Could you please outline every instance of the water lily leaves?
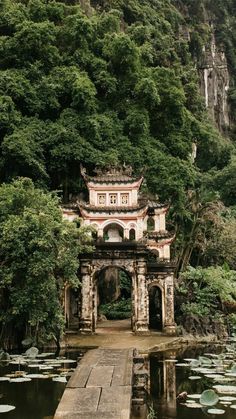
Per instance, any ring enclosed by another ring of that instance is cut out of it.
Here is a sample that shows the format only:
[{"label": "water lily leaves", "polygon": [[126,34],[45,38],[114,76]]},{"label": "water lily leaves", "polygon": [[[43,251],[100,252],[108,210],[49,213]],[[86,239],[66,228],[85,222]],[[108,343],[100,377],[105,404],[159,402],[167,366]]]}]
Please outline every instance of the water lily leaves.
[{"label": "water lily leaves", "polygon": [[215,389],[217,393],[222,394],[236,394],[236,386],[230,385],[216,385],[212,387]]},{"label": "water lily leaves", "polygon": [[34,347],[32,347],[28,349],[25,353],[26,356],[30,358],[36,358],[36,356],[37,356],[39,352],[38,348]]},{"label": "water lily leaves", "polygon": [[46,358],[50,356],[54,356],[54,353],[48,353],[50,352],[46,353],[42,353],[37,355],[37,358]]},{"label": "water lily leaves", "polygon": [[190,402],[183,403],[183,405],[189,408],[202,408],[202,405],[193,401],[193,403],[188,403]]},{"label": "water lily leaves", "polygon": [[231,372],[236,374],[236,364],[232,364],[234,365],[231,367]]},{"label": "water lily leaves", "polygon": [[228,396],[220,396],[219,399],[220,401],[231,402],[236,400],[236,397]]},{"label": "water lily leaves", "polygon": [[202,378],[203,377],[197,376],[189,376],[188,379],[193,380],[198,380]]},{"label": "water lily leaves", "polygon": [[236,404],[230,406],[231,409],[235,409],[236,411]]},{"label": "water lily leaves", "polygon": [[221,401],[220,404],[222,404],[224,406],[228,406],[232,404],[232,402],[228,401]]},{"label": "water lily leaves", "polygon": [[204,356],[199,356],[199,362],[200,360],[201,364],[206,365],[210,365],[212,364],[212,360]]},{"label": "water lily leaves", "polygon": [[56,378],[52,378],[52,381],[58,382],[67,383],[66,377],[54,377]]},{"label": "water lily leaves", "polygon": [[202,394],[188,394],[187,397],[191,399],[200,399],[201,395]]},{"label": "water lily leaves", "polygon": [[10,362],[9,363],[9,364],[14,365],[27,365],[27,362],[26,361],[21,359],[22,360],[14,360]]},{"label": "water lily leaves", "polygon": [[201,363],[200,361],[196,359],[192,359],[189,365],[190,365],[191,368],[195,368],[200,367]]},{"label": "water lily leaves", "polygon": [[225,413],[225,410],[221,409],[208,409],[207,413],[211,414],[220,415]]},{"label": "water lily leaves", "polygon": [[0,405],[0,413],[5,413],[11,411],[15,409],[15,406],[9,405]]},{"label": "water lily leaves", "polygon": [[0,381],[10,381],[10,378],[8,377],[0,377]]},{"label": "water lily leaves", "polygon": [[223,378],[218,377],[220,378],[215,378],[214,381],[220,383],[227,383],[235,381],[233,378],[227,377],[221,377]]},{"label": "water lily leaves", "polygon": [[18,383],[27,382],[31,381],[31,378],[21,377],[17,377],[19,378],[12,378],[10,381],[10,383]]},{"label": "water lily leaves", "polygon": [[213,406],[218,403],[219,399],[219,397],[214,390],[205,390],[201,395],[200,399],[200,403],[205,406]]}]

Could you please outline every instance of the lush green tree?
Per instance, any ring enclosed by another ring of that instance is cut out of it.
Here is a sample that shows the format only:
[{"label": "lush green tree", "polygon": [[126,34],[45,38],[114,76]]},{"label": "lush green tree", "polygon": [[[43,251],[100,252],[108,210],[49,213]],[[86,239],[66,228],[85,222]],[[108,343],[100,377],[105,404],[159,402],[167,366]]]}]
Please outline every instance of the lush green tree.
[{"label": "lush green tree", "polygon": [[61,299],[65,282],[76,288],[80,285],[77,275],[78,265],[78,255],[81,251],[90,250],[88,231],[84,228],[78,228],[75,223],[67,222],[62,219],[62,212],[58,204],[58,199],[54,196],[39,189],[35,188],[31,180],[27,178],[20,178],[9,184],[3,184],[0,188],[1,199],[0,204],[0,294],[0,341],[2,346],[9,347],[13,344],[19,343],[26,337],[31,337],[35,344],[44,343],[54,338],[58,344],[65,320],[62,313]]},{"label": "lush green tree", "polygon": [[180,276],[176,289],[176,313],[177,321],[181,324],[184,319],[191,318],[199,325],[203,325],[203,333],[206,333],[206,328],[204,331],[204,323],[208,327],[216,321],[223,322],[228,327],[227,321],[233,326],[236,307],[236,271],[230,270],[226,264],[224,267],[212,267],[204,268],[200,267],[196,268],[190,267]]},{"label": "lush green tree", "polygon": [[[235,205],[234,168],[234,143],[221,135],[208,119],[203,99],[199,93],[196,62],[201,56],[203,46],[210,40],[212,29],[206,19],[206,9],[215,22],[217,40],[225,46],[232,76],[236,67],[235,52],[235,19],[230,11],[236,9],[233,0],[219,1],[202,0],[197,3],[192,0],[101,0],[91,2],[91,7],[87,1],[5,0],[1,2],[0,19],[0,181],[9,182],[17,176],[26,176],[32,179],[37,185],[50,190],[62,190],[64,201],[71,195],[80,193],[84,187],[80,177],[79,169],[81,161],[91,174],[96,166],[118,165],[124,163],[132,165],[137,175],[146,167],[146,189],[171,205],[170,215],[177,235],[175,254],[179,259],[178,268],[183,270],[189,262],[195,264],[222,263],[223,252],[218,259],[214,257],[214,227],[217,232],[217,247],[221,246],[220,231],[225,222],[220,214],[221,202],[225,205]],[[230,90],[231,106],[234,110],[234,89],[232,85]],[[186,25],[190,32],[190,40],[183,33]],[[192,154],[193,144],[197,150],[195,159]]]}]

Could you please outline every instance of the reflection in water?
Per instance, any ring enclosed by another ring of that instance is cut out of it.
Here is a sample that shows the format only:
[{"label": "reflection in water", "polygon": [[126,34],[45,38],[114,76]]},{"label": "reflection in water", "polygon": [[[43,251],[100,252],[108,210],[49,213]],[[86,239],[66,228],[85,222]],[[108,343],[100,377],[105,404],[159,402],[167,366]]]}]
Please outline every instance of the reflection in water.
[{"label": "reflection in water", "polygon": [[[199,380],[190,380],[188,375],[191,375],[189,368],[180,367],[176,367],[176,363],[171,360],[176,358],[179,360],[186,358],[195,358],[207,352],[216,353],[222,352],[222,347],[202,347],[196,348],[188,348],[184,350],[170,351],[163,353],[152,354],[150,357],[150,394],[157,419],[170,419],[174,418],[179,419],[206,419],[206,418],[215,419],[216,415],[210,415],[204,407],[196,409],[187,408],[187,407],[178,402],[176,404],[176,397],[185,390],[189,394],[200,393],[208,388],[212,388],[212,380],[204,376]],[[235,410],[223,406],[219,403],[216,407],[225,409],[225,414],[219,416],[223,419],[236,419]]]},{"label": "reflection in water", "polygon": [[[150,356],[150,393],[154,402],[155,410],[158,411],[158,416],[163,413],[165,418],[176,418],[176,377],[175,362],[172,362],[171,359],[164,359],[160,361],[154,356]],[[171,355],[175,357],[174,353]],[[170,352],[168,356],[171,356]]]},{"label": "reflection in water", "polygon": [[[14,382],[0,381],[0,404],[9,404],[15,406],[16,409],[8,413],[1,413],[1,419],[52,419],[58,404],[63,394],[66,383],[52,381],[52,378],[38,379],[35,378],[28,382]],[[15,371],[25,370],[30,373],[38,374],[39,370],[38,367],[30,368],[24,366],[8,364],[4,366],[0,366],[0,378]],[[63,367],[63,360],[62,363],[63,370],[73,367],[76,367],[77,359],[82,357],[82,352],[72,352],[62,353],[59,355],[75,359],[75,364],[65,364]],[[58,374],[59,372],[56,367],[50,372]]]}]

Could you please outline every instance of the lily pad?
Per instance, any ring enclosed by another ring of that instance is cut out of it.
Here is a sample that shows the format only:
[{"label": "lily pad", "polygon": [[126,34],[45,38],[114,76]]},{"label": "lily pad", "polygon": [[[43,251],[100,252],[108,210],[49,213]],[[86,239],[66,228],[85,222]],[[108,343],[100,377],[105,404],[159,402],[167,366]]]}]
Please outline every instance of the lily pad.
[{"label": "lily pad", "polygon": [[190,363],[190,367],[194,368],[199,367],[200,367],[201,363],[200,361],[196,359],[192,359]]},{"label": "lily pad", "polygon": [[225,410],[221,409],[208,409],[207,413],[211,414],[220,415],[225,413]]},{"label": "lily pad", "polygon": [[25,353],[26,356],[30,358],[36,358],[36,356],[37,356],[39,352],[38,348],[34,347],[32,347],[28,349]]},{"label": "lily pad", "polygon": [[218,403],[222,404],[224,406],[228,406],[232,404],[232,402],[228,401],[222,401]]},{"label": "lily pad", "polygon": [[215,391],[210,389],[211,390],[205,390],[201,395],[200,399],[200,403],[205,406],[214,406],[219,401],[219,397],[216,393]]},{"label": "lily pad", "polygon": [[11,411],[15,409],[15,406],[9,405],[0,405],[0,413],[5,413]]},{"label": "lily pad", "polygon": [[38,354],[37,357],[38,358],[47,358],[49,356],[53,356],[56,354],[52,353],[40,353],[42,354]]},{"label": "lily pad", "polygon": [[188,394],[187,397],[191,399],[200,399],[201,395],[202,394]]},{"label": "lily pad", "polygon": [[236,404],[232,405],[229,407],[236,410]]},{"label": "lily pad", "polygon": [[10,383],[16,383],[27,382],[31,381],[31,378],[21,377],[17,377],[19,378],[12,378],[10,381]]},{"label": "lily pad", "polygon": [[212,364],[212,360],[208,358],[203,356],[199,356],[199,362],[200,360],[201,364],[206,365],[210,365]]},{"label": "lily pad", "polygon": [[202,405],[198,403],[194,402],[192,403],[188,403],[182,404],[189,408],[202,408]]},{"label": "lily pad", "polygon": [[176,363],[176,366],[183,367],[189,367],[189,364],[187,363]]},{"label": "lily pad", "polygon": [[10,381],[10,378],[8,377],[0,377],[0,381]]},{"label": "lily pad", "polygon": [[197,376],[189,376],[188,378],[191,380],[198,380],[202,378],[203,377]]},{"label": "lily pad", "polygon": [[219,400],[222,401],[231,402],[236,400],[236,397],[228,396],[223,396],[219,397]]},{"label": "lily pad", "polygon": [[52,381],[58,382],[67,383],[66,377],[54,377],[56,378],[52,378]]},{"label": "lily pad", "polygon": [[212,387],[215,389],[217,393],[222,394],[236,394],[236,386],[230,385],[216,385]]}]

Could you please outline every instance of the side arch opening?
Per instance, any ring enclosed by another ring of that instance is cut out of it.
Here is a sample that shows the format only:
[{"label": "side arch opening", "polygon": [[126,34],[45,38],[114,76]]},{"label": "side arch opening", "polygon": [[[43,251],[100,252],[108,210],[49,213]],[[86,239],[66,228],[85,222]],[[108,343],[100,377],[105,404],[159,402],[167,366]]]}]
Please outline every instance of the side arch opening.
[{"label": "side arch opening", "polygon": [[150,287],[149,292],[149,328],[155,330],[162,331],[163,327],[162,299],[163,299],[161,287],[154,285]]}]

